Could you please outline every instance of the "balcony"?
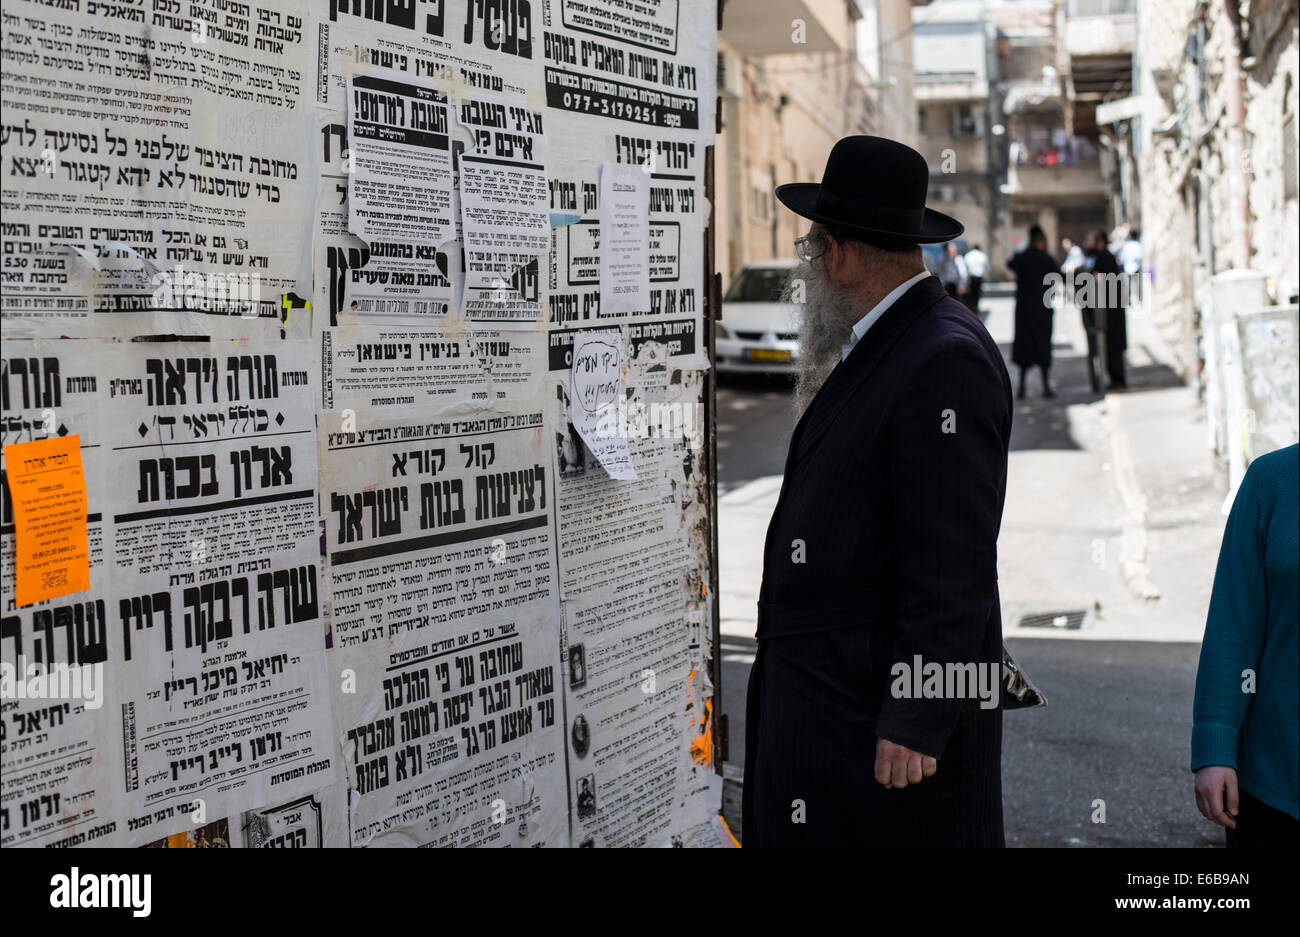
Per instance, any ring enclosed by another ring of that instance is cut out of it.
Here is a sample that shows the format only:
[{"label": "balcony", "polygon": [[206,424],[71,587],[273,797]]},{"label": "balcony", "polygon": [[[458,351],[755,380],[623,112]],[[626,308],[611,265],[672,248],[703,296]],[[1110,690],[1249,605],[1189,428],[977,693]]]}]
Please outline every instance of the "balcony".
[{"label": "balcony", "polygon": [[972,73],[960,74],[950,74],[916,73],[914,80],[914,96],[918,103],[935,102],[950,102],[983,101],[989,96],[988,82],[981,76],[977,76]]},{"label": "balcony", "polygon": [[1066,28],[1066,50],[1071,57],[1132,55],[1135,33],[1134,0],[1070,0]]},{"label": "balcony", "polygon": [[1103,180],[1100,159],[1091,159],[1074,163],[1051,165],[1039,165],[1035,163],[1013,164],[1008,169],[1006,194],[1026,198],[1060,198],[1106,196],[1111,192]]},{"label": "balcony", "polygon": [[[740,54],[758,56],[803,53],[831,52],[845,50],[847,37],[852,36],[845,4],[831,0],[728,0],[723,10],[723,27],[719,34],[722,40]],[[803,24],[801,42],[796,40],[796,20]]]}]

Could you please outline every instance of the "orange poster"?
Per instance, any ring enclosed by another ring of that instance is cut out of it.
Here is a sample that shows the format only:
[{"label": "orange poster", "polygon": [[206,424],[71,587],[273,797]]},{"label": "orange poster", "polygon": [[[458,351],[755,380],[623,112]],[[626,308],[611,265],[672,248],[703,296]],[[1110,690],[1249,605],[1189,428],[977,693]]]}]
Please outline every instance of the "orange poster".
[{"label": "orange poster", "polygon": [[3,452],[15,527],[16,606],[25,606],[47,599],[86,590],[90,587],[86,486],[78,435],[71,435],[5,446]]}]

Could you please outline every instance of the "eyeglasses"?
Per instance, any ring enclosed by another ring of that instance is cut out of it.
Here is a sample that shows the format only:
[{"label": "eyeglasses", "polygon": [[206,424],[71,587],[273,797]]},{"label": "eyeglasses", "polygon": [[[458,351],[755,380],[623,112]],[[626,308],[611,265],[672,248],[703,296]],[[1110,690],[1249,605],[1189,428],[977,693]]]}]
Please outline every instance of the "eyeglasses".
[{"label": "eyeglasses", "polygon": [[801,261],[809,262],[825,254],[825,247],[814,252],[813,244],[822,243],[825,239],[825,235],[805,235],[795,239],[794,244],[797,255]]}]

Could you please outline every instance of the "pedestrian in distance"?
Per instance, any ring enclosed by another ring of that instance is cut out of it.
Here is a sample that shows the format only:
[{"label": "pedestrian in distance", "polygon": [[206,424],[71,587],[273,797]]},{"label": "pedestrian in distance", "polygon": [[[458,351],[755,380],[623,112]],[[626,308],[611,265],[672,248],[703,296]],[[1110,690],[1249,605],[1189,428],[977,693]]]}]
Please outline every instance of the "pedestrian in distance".
[{"label": "pedestrian in distance", "polygon": [[1061,244],[1062,248],[1065,253],[1061,268],[1067,282],[1070,282],[1074,271],[1084,263],[1084,254],[1080,246],[1068,238],[1063,238]]},{"label": "pedestrian in distance", "polygon": [[1085,262],[1075,274],[1075,285],[1088,343],[1089,379],[1094,393],[1100,391],[1099,363],[1104,361],[1108,390],[1121,390],[1127,388],[1124,355],[1127,346],[1126,307],[1128,283],[1117,260],[1108,248],[1105,231],[1098,230],[1089,234],[1085,247]]},{"label": "pedestrian in distance", "polygon": [[956,243],[950,243],[944,245],[943,251],[935,267],[934,273],[940,280],[949,296],[957,299],[964,294],[966,289],[967,273],[963,260],[958,251]]},{"label": "pedestrian in distance", "polygon": [[987,256],[976,243],[963,257],[968,277],[968,283],[965,298],[966,304],[976,315],[980,315],[979,305],[982,294],[982,285],[990,263]]},{"label": "pedestrian in distance", "polygon": [[1051,301],[1051,283],[1061,276],[1060,268],[1047,252],[1047,239],[1042,229],[1036,225],[1029,230],[1029,246],[1008,261],[1008,266],[1016,278],[1016,296],[1012,361],[1020,368],[1017,398],[1026,397],[1026,381],[1029,369],[1036,366],[1040,369],[1044,398],[1056,397],[1050,381],[1054,308]]}]

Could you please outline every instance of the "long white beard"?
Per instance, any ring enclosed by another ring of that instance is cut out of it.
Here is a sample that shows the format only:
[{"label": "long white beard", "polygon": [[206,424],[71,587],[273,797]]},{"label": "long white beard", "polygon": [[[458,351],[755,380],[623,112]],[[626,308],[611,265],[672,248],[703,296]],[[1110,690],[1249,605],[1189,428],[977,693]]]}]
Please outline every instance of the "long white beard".
[{"label": "long white beard", "polygon": [[793,270],[782,300],[788,302],[798,297],[798,285],[801,284],[805,302],[799,330],[799,370],[792,401],[797,422],[827,378],[841,359],[842,347],[848,340],[853,323],[861,316],[859,299],[853,292],[831,282],[822,269],[809,262],[803,262]]}]

